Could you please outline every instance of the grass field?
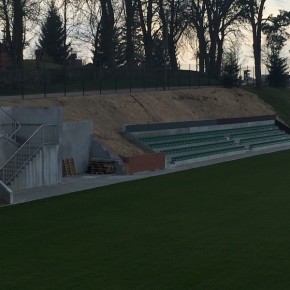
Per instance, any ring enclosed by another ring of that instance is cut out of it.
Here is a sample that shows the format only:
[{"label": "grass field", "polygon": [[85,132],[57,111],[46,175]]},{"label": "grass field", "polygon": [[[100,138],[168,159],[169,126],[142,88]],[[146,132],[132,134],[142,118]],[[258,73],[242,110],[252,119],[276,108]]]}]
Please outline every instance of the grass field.
[{"label": "grass field", "polygon": [[290,289],[290,150],[278,153],[250,158],[157,177],[119,184],[25,204],[0,208],[1,237],[0,242],[0,289],[38,289],[199,289],[245,290],[272,289]]}]

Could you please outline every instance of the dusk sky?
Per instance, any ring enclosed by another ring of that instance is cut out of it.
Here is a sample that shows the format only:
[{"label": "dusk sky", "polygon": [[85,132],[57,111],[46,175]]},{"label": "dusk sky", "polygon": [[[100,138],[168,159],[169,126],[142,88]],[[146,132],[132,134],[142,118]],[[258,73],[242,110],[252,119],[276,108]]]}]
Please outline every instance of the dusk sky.
[{"label": "dusk sky", "polygon": [[[290,11],[290,0],[267,0],[264,14],[265,16],[271,14],[276,15],[279,11],[280,10],[286,10]],[[254,63],[253,58],[252,45],[251,36],[249,33],[247,44],[243,44],[241,49],[242,51],[242,66],[246,67],[247,65],[251,67]],[[195,65],[195,60],[193,60],[192,53],[194,52],[187,52],[189,53],[185,53],[181,54],[180,58],[180,62],[181,66],[184,70],[189,68],[189,63],[191,69],[195,69],[196,63]],[[284,52],[284,56],[290,56],[289,49],[290,51],[290,41],[288,41],[288,44],[283,51]],[[265,67],[262,68],[263,74],[265,70]],[[289,31],[290,33],[290,28]]]}]

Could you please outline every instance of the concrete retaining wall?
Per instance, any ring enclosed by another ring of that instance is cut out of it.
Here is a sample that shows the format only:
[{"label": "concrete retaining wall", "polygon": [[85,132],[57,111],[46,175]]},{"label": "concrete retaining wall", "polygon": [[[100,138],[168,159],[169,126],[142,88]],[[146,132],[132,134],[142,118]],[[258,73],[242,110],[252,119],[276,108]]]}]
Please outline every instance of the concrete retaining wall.
[{"label": "concrete retaining wall", "polygon": [[60,107],[13,107],[12,110],[12,116],[21,124],[60,124],[62,121],[62,108]]},{"label": "concrete retaining wall", "polygon": [[84,121],[80,122],[64,122],[62,126],[62,138],[61,142],[62,148],[62,159],[69,159],[73,157],[76,171],[77,174],[84,173],[87,171],[89,156],[91,141],[92,125],[92,121]]}]

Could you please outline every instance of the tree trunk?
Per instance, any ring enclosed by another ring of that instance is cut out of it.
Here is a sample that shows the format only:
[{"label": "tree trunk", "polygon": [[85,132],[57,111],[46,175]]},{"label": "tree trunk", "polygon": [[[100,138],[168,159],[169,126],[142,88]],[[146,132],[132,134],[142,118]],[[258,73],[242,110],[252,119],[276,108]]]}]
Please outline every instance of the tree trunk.
[{"label": "tree trunk", "polygon": [[14,3],[13,8],[14,15],[13,24],[13,29],[12,50],[12,58],[13,64],[15,68],[21,65],[23,60],[23,47],[24,49],[23,36],[24,31],[23,22],[24,14],[22,2],[21,0],[16,0],[12,3]]},{"label": "tree trunk", "polygon": [[153,65],[153,50],[152,29],[152,23],[153,13],[152,9],[153,4],[153,0],[148,0],[147,3],[147,11],[146,9],[147,17],[145,21],[144,14],[142,13],[144,13],[142,5],[141,0],[137,0],[138,9],[140,21],[140,24],[142,32],[145,55],[146,68],[147,67],[151,68]]},{"label": "tree trunk", "polygon": [[101,18],[101,35],[103,48],[104,58],[105,61],[110,68],[113,68],[115,65],[114,40],[113,42],[114,36],[114,13],[111,0],[101,0],[102,17]]},{"label": "tree trunk", "polygon": [[222,35],[221,39],[218,40],[218,48],[217,53],[216,66],[217,76],[220,76],[222,72],[222,64],[223,52],[223,48],[224,38]]},{"label": "tree trunk", "polygon": [[170,63],[170,66],[172,70],[177,70],[178,68],[177,58],[176,55],[176,47],[174,41],[170,38],[168,42],[168,51]]},{"label": "tree trunk", "polygon": [[205,70],[207,66],[208,68],[207,50],[207,45],[204,32],[203,29],[197,29],[197,36],[199,44],[199,56],[198,54],[199,60],[199,72],[201,73],[205,73]]},{"label": "tree trunk", "polygon": [[253,47],[255,63],[255,84],[258,89],[262,87],[261,70],[261,37],[259,38],[258,36],[253,38]]},{"label": "tree trunk", "polygon": [[5,23],[4,25],[5,29],[5,37],[4,42],[7,47],[8,50],[11,56],[12,46],[11,29],[9,14],[8,10],[7,1],[8,0],[2,0],[3,12],[3,16]]},{"label": "tree trunk", "polygon": [[262,25],[263,13],[264,7],[266,0],[261,0],[260,4],[258,8],[258,12],[256,15],[256,11],[252,8],[251,11],[250,20],[252,28],[253,42],[253,50],[255,62],[255,74],[256,88],[259,88],[258,89],[262,87],[261,68],[261,45]]},{"label": "tree trunk", "polygon": [[133,35],[134,15],[134,10],[133,1],[131,0],[125,0],[126,16],[126,62],[128,67],[130,68],[133,66],[134,58],[134,52]]}]

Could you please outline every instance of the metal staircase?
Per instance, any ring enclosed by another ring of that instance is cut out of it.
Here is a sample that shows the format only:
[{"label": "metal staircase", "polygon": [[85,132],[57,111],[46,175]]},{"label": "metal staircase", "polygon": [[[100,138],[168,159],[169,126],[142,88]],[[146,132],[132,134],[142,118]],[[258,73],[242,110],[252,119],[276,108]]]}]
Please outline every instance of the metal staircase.
[{"label": "metal staircase", "polygon": [[[9,186],[25,167],[42,149],[44,145],[49,145],[57,143],[57,125],[40,125],[12,156],[4,163],[0,169],[0,179],[4,184]],[[16,132],[10,133],[9,137],[5,137],[5,142],[11,141],[12,142],[16,142]],[[18,125],[14,126],[18,131],[19,129]],[[18,123],[15,121],[16,124],[20,124]]]},{"label": "metal staircase", "polygon": [[16,145],[16,141],[17,133],[21,127],[21,126],[7,111],[0,107],[0,146],[4,145],[5,143],[10,142]]}]

